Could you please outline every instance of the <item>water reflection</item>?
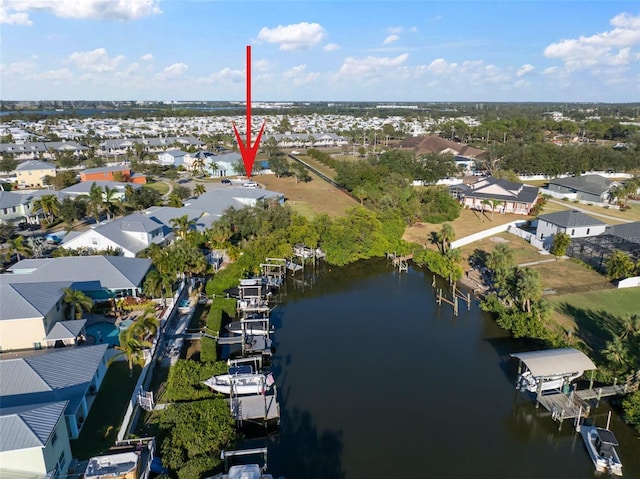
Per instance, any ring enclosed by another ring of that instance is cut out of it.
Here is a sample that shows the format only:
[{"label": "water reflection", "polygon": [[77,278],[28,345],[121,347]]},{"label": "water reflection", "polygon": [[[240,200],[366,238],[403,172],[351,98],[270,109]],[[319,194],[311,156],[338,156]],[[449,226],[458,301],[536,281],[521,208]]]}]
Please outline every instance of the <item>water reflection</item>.
[{"label": "water reflection", "polygon": [[[566,420],[561,430],[542,408],[536,409],[530,398],[515,391],[516,364],[508,357],[511,353],[530,349],[526,342],[513,340],[473,303],[470,311],[461,306],[459,317],[454,318],[451,306],[436,305],[431,273],[411,268],[408,273],[398,274],[384,260],[363,262],[345,268],[306,270],[313,275],[313,287],[297,288],[288,282],[282,304],[274,311],[276,352],[273,363],[281,400],[282,421],[278,440],[269,450],[270,470],[289,479],[306,478],[424,477],[443,478],[594,478],[594,471],[580,437]],[[640,477],[640,459],[637,435],[617,419],[611,423],[623,447],[619,451],[625,466],[625,477]]]}]

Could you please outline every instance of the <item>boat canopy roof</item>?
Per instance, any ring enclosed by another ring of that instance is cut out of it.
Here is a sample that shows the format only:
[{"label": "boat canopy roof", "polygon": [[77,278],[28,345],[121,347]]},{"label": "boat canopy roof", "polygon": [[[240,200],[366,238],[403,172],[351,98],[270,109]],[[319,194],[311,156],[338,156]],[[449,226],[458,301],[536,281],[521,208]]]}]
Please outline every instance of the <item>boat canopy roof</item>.
[{"label": "boat canopy roof", "polygon": [[533,376],[537,377],[552,376],[581,371],[585,371],[597,369],[594,363],[585,354],[578,350],[573,348],[560,348],[554,349],[517,353],[510,354],[511,356],[520,359],[531,372]]},{"label": "boat canopy roof", "polygon": [[614,446],[618,446],[619,445],[617,440],[615,436],[610,430],[601,428],[596,428],[596,430],[600,439],[602,443],[609,444],[610,444]]}]

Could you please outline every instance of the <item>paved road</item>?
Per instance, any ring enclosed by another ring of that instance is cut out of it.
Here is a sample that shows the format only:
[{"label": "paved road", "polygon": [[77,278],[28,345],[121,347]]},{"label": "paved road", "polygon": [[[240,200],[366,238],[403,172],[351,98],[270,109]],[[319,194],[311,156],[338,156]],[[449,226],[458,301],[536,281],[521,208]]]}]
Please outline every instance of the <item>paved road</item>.
[{"label": "paved road", "polygon": [[[631,220],[625,219],[601,213],[597,213],[590,210],[585,209],[575,205],[576,204],[571,204],[571,209],[576,210],[582,212],[591,216],[596,216],[600,217],[614,220],[622,222],[629,223],[634,222]],[[549,199],[548,202],[552,203],[566,207],[568,202],[553,199]]]}]

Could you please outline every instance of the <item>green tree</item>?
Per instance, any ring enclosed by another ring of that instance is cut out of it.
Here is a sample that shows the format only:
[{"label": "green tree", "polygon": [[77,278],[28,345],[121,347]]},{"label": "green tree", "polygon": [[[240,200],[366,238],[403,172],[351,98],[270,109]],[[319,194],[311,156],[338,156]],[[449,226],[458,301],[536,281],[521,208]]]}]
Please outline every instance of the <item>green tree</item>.
[{"label": "green tree", "polygon": [[197,196],[199,196],[206,192],[206,187],[201,183],[197,183],[194,188],[194,194]]},{"label": "green tree", "polygon": [[119,345],[115,348],[121,351],[121,352],[112,357],[112,361],[123,354],[126,357],[129,369],[129,377],[133,377],[133,368],[136,364],[143,366],[145,362],[144,354],[144,350],[148,349],[152,346],[151,342],[141,339],[141,331],[139,325],[137,327],[135,322],[128,328],[119,332]]},{"label": "green tree", "polygon": [[611,256],[606,262],[606,274],[608,279],[613,280],[621,280],[630,277],[633,273],[635,269],[635,265],[629,256],[620,250],[615,250]]},{"label": "green tree", "polygon": [[531,268],[517,268],[516,273],[516,292],[523,310],[530,314],[532,302],[539,301],[542,297],[543,287],[539,272]]},{"label": "green tree", "polygon": [[170,194],[168,199],[167,202],[167,206],[178,208],[179,208],[183,207],[183,203],[181,198],[178,194],[173,193],[171,194]]},{"label": "green tree", "polygon": [[19,261],[24,257],[30,257],[32,254],[32,249],[29,245],[24,242],[25,238],[24,236],[18,236],[15,238],[10,238],[6,240],[6,246],[5,244],[6,252],[5,256],[8,262],[14,253]]},{"label": "green tree", "polygon": [[18,165],[18,163],[11,155],[7,155],[5,154],[1,160],[0,158],[0,171],[4,172],[9,173],[15,170]]},{"label": "green tree", "polygon": [[186,215],[169,220],[170,225],[171,225],[174,232],[179,239],[185,240],[189,234],[190,231],[194,230],[196,223],[196,219],[189,219],[188,215],[184,214]]},{"label": "green tree", "polygon": [[561,233],[554,234],[553,242],[550,251],[552,255],[559,256],[564,256],[566,253],[568,248],[571,243],[571,237],[566,233]]},{"label": "green tree", "polygon": [[299,162],[294,162],[293,167],[293,173],[296,179],[296,185],[299,181],[306,182],[311,181],[311,177],[307,168],[305,165]]},{"label": "green tree", "polygon": [[635,392],[627,396],[623,399],[623,403],[624,415],[625,420],[639,431],[640,431],[640,391],[635,391]]},{"label": "green tree", "polygon": [[175,278],[175,274],[172,276],[160,273],[156,268],[148,273],[143,284],[143,290],[146,295],[156,298],[161,296],[163,308],[166,306],[166,297],[171,295]]},{"label": "green tree", "polygon": [[361,205],[364,205],[364,200],[368,198],[368,193],[366,189],[363,185],[356,185],[351,192],[352,195],[357,198]]},{"label": "green tree", "polygon": [[487,257],[486,264],[487,268],[491,270],[495,288],[499,290],[503,290],[507,288],[509,275],[515,266],[514,251],[503,243],[499,243],[495,248]]},{"label": "green tree", "polygon": [[110,221],[112,217],[116,215],[120,212],[122,208],[122,204],[118,196],[118,192],[116,188],[110,188],[109,186],[105,186],[103,192],[102,203],[104,207],[107,214],[107,220]]},{"label": "green tree", "polygon": [[93,300],[84,293],[84,292],[70,288],[64,288],[64,294],[63,301],[70,306],[71,312],[71,316],[81,320],[83,312],[90,312],[93,306]]},{"label": "green tree", "polygon": [[437,234],[437,240],[440,246],[442,254],[446,254],[448,251],[451,243],[455,238],[455,232],[452,225],[449,223],[443,223],[441,230]]},{"label": "green tree", "polygon": [[58,199],[55,195],[44,195],[37,199],[33,203],[33,210],[42,210],[45,216],[50,223],[53,222],[59,213],[60,209],[60,203]]},{"label": "green tree", "polygon": [[103,188],[94,182],[90,187],[88,205],[88,213],[95,218],[96,223],[100,221],[100,216],[102,211],[103,201]]}]

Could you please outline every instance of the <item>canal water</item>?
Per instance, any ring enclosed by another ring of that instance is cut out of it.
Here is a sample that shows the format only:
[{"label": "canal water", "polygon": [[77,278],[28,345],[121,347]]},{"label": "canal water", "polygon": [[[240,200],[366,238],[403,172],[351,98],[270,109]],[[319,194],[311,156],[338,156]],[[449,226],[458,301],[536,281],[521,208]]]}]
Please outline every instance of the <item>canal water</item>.
[{"label": "canal water", "polygon": [[[474,303],[469,312],[462,301],[459,317],[454,318],[451,305],[437,306],[429,272],[411,268],[400,275],[384,260],[373,260],[308,275],[306,283],[289,277],[282,303],[273,311],[276,353],[273,364],[279,393],[282,419],[279,433],[267,439],[269,472],[290,479],[431,478],[512,478],[579,479],[597,476],[580,437],[566,420],[561,430],[542,408],[537,410],[529,397],[517,392],[514,387],[517,364],[509,359],[509,353],[528,350],[526,345],[510,338]],[[621,444],[618,450],[624,465],[625,478],[640,478],[640,439],[614,414],[611,425]],[[603,402],[592,416],[597,425],[605,426],[609,405]]]}]

